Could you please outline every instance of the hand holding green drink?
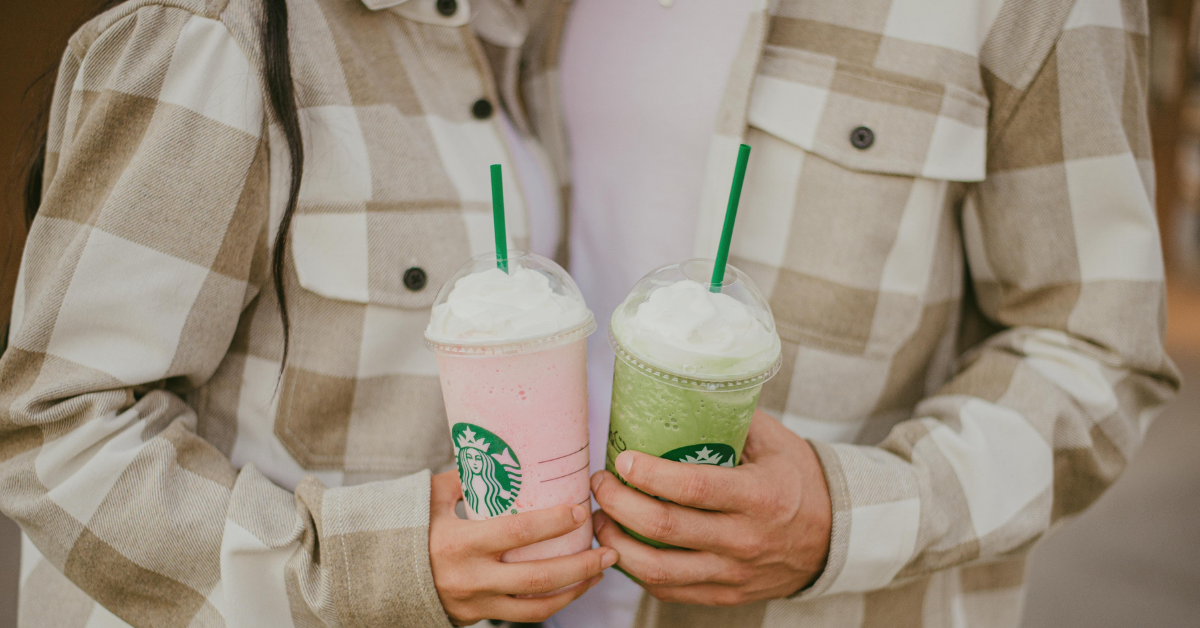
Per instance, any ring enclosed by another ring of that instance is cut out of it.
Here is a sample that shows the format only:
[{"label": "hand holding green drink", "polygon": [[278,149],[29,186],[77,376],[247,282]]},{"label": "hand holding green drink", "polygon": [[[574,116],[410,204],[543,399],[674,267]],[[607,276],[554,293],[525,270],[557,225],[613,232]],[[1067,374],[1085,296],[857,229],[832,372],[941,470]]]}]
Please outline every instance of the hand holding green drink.
[{"label": "hand holding green drink", "polygon": [[[620,477],[614,462],[622,451],[633,450],[684,463],[732,467],[738,464],[763,383],[779,370],[780,344],[767,303],[746,275],[729,266],[723,293],[710,292],[705,283],[713,266],[710,260],[695,259],[657,269],[640,281],[612,318],[609,338],[616,355],[606,468]],[[634,533],[640,540],[663,548],[662,544]]]},{"label": "hand holding green drink", "polygon": [[602,510],[594,513],[596,539],[620,552],[617,566],[662,601],[729,606],[787,596],[814,582],[827,560],[832,519],[831,502],[821,466],[813,446],[755,407],[763,385],[781,366],[781,345],[768,303],[748,276],[726,263],[749,147],[741,146],[717,260],[693,259],[659,268],[640,280],[610,319],[609,338],[616,355],[606,468],[592,477],[592,491]]},{"label": "hand holding green drink", "polygon": [[[763,383],[776,373],[780,364],[781,347],[768,303],[749,277],[726,262],[750,148],[742,144],[716,260],[693,259],[659,268],[642,278],[614,313],[608,337],[616,355],[606,469],[619,476],[614,461],[623,450],[635,450],[679,462],[732,467],[738,464]],[[660,548],[669,546],[626,529],[636,538]]]}]

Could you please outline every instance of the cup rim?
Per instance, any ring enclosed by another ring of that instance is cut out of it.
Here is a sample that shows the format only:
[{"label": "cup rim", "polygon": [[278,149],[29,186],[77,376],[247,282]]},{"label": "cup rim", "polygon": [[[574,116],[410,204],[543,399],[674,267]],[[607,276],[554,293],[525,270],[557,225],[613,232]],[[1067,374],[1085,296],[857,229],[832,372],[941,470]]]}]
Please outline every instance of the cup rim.
[{"label": "cup rim", "polygon": [[[533,252],[512,248],[506,260],[511,264],[525,259],[537,266],[535,272],[547,272],[560,278],[578,298],[586,313],[585,317],[573,326],[548,333],[501,339],[470,339],[454,340],[430,337],[428,325],[423,336],[423,345],[437,354],[480,357],[526,353],[547,349],[566,344],[588,336],[597,329],[595,318],[570,274],[553,260]],[[494,264],[497,258],[495,250],[473,254],[439,290],[434,302],[435,308],[442,303],[454,288],[454,280],[458,279],[463,271],[480,264]]]},{"label": "cup rim", "polygon": [[765,384],[769,380],[782,368],[782,352],[770,366],[759,372],[744,376],[729,378],[699,376],[692,374],[683,374],[640,357],[624,346],[617,338],[610,323],[607,336],[611,347],[617,359],[636,369],[643,374],[665,384],[680,388],[709,392],[730,392],[744,390]]},{"label": "cup rim", "polygon": [[587,318],[579,324],[566,330],[559,330],[548,335],[497,341],[461,342],[451,342],[434,340],[425,335],[423,342],[427,348],[438,354],[465,357],[488,357],[531,353],[561,346],[590,336],[597,328],[594,316],[589,309]]}]

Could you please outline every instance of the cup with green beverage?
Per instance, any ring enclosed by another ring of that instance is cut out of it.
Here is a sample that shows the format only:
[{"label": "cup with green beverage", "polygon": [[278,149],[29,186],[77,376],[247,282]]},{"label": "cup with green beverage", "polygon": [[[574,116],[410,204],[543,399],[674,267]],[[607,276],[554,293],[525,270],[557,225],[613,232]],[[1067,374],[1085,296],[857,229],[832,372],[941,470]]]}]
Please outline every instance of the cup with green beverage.
[{"label": "cup with green beverage", "polygon": [[[763,384],[780,370],[781,345],[768,302],[749,276],[727,263],[750,147],[744,144],[740,147],[716,259],[691,259],[658,268],[641,279],[611,317],[608,336],[616,357],[605,468],[619,478],[615,459],[624,450],[634,450],[678,462],[732,467],[738,465]],[[657,547],[670,547],[621,526],[634,537]]]},{"label": "cup with green beverage", "polygon": [[[620,477],[615,468],[616,456],[628,449],[684,463],[732,467],[738,464],[763,384],[777,372],[781,363],[781,346],[769,306],[752,280],[738,269],[728,265],[718,293],[710,290],[714,260],[694,259],[656,269],[641,280],[614,313],[609,326],[609,341],[616,355],[606,463],[607,470]],[[635,538],[659,547],[668,546],[628,530]]]}]

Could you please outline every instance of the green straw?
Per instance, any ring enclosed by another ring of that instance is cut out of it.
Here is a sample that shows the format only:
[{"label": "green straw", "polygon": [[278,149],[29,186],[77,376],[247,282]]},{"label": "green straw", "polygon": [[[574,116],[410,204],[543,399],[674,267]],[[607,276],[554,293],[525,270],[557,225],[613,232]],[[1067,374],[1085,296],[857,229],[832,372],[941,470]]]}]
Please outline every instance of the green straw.
[{"label": "green straw", "polygon": [[721,238],[714,266],[710,287],[710,292],[719,293],[722,287],[732,235],[741,193],[750,150],[750,146],[741,143],[738,155]]},{"label": "green straw", "polygon": [[508,272],[508,259],[505,220],[502,177],[500,164],[494,164],[490,166],[493,208],[494,230],[496,249],[497,267],[506,273]]}]

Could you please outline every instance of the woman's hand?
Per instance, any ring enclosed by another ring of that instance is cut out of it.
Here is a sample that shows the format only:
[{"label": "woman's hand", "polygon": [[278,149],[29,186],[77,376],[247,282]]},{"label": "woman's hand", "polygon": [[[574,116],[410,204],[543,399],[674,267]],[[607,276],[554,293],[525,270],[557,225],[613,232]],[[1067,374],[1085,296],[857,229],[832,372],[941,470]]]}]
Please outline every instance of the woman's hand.
[{"label": "woman's hand", "polygon": [[[579,597],[600,580],[602,571],[618,561],[617,551],[604,547],[588,550],[571,556],[516,563],[501,563],[500,556],[506,551],[564,535],[587,523],[588,510],[582,505],[567,505],[479,521],[461,520],[455,512],[455,505],[463,497],[457,472],[449,471],[432,477],[430,525],[430,559],[435,586],[446,613],[455,625],[469,625],[484,619],[497,619],[516,622],[541,622]],[[543,595],[565,588],[571,588],[551,595]]]}]

